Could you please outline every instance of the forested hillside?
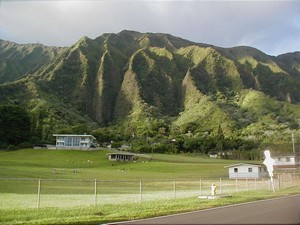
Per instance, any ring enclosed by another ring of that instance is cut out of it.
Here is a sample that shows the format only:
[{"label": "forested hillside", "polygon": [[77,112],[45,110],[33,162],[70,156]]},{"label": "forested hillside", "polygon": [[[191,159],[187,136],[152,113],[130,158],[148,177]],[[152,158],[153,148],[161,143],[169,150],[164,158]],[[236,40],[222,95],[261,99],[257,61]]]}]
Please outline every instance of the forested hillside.
[{"label": "forested hillside", "polygon": [[18,79],[23,76],[25,76],[36,71],[41,67],[48,63],[54,58],[62,52],[66,48],[53,47],[49,47],[39,44],[30,44],[22,45],[11,42],[5,41],[0,39],[0,84],[3,83],[13,81]]},{"label": "forested hillside", "polygon": [[[141,33],[130,31],[123,31],[117,34],[104,34],[95,39],[84,37],[71,47],[65,48],[36,47],[35,53],[28,54],[28,46],[5,43],[5,49],[1,44],[0,57],[0,79],[5,84],[0,84],[0,105],[16,105],[26,110],[30,118],[30,142],[52,142],[52,133],[81,133],[88,132],[94,134],[101,143],[113,141],[116,146],[122,143],[131,143],[133,150],[163,152],[196,151],[206,153],[210,151],[237,151],[241,152],[269,147],[279,150],[291,151],[291,134],[298,132],[300,115],[300,52],[290,53],[278,56],[270,56],[256,49],[249,47],[222,48],[209,45],[196,43],[166,34]],[[18,53],[8,54],[16,49]]]}]

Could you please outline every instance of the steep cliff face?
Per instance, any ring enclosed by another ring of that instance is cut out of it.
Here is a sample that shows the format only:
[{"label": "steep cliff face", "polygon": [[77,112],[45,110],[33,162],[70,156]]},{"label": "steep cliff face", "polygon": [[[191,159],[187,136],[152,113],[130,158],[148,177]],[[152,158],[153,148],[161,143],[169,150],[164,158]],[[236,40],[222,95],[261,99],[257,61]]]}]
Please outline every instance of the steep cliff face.
[{"label": "steep cliff face", "polygon": [[[249,110],[252,102],[245,103],[251,92],[259,93],[267,99],[272,99],[295,104],[300,103],[300,61],[299,52],[290,53],[276,57],[267,55],[256,49],[248,47],[238,47],[226,49],[208,45],[196,43],[166,34],[141,33],[130,31],[123,31],[117,34],[105,34],[93,40],[85,37],[69,48],[50,48],[38,45],[19,45],[1,41],[0,79],[9,83],[0,85],[1,94],[0,99],[0,104],[15,103],[22,104],[32,110],[41,105],[49,107],[53,110],[53,120],[65,121],[66,111],[72,112],[72,118],[77,118],[82,124],[86,121],[103,125],[111,124],[119,121],[142,117],[171,118],[177,126],[188,123],[200,123],[203,129],[216,129],[221,122],[228,131],[248,125],[254,121],[253,117],[242,123],[241,117],[245,116],[244,110]],[[16,79],[20,76],[24,77],[14,82],[9,82]],[[13,61],[17,63],[12,67]]]}]

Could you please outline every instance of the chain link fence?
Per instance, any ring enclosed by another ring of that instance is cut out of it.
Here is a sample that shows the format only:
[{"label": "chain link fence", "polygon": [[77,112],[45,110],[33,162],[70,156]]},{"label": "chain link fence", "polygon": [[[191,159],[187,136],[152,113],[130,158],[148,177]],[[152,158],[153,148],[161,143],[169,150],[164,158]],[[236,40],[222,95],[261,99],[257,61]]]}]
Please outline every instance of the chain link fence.
[{"label": "chain link fence", "polygon": [[[209,196],[211,193],[211,187],[214,183],[217,188],[216,195],[226,194],[231,194],[244,191],[267,189],[271,189],[270,179],[265,178],[261,179],[198,179],[156,180],[108,181],[109,180],[82,180],[60,179],[34,179],[12,178],[0,178],[0,208],[4,209],[9,208],[33,208],[56,207],[69,207],[108,204],[137,203],[162,199],[171,199],[202,196]],[[300,174],[278,174],[274,180],[275,190],[300,185]]]}]

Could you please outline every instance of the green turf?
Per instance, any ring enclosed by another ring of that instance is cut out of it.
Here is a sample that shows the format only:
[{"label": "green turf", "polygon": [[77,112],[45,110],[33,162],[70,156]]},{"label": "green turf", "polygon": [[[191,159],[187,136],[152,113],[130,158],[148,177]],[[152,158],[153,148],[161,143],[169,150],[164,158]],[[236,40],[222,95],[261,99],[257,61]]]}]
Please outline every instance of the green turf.
[{"label": "green turf", "polygon": [[9,209],[0,209],[0,223],[3,224],[70,224],[96,224],[109,223],[117,221],[124,221],[171,214],[173,213],[184,212],[203,209],[251,201],[300,193],[300,186],[296,186],[291,188],[278,190],[275,194],[269,190],[264,190],[247,192],[235,193],[229,198],[224,198],[212,200],[198,199],[197,197],[193,197],[181,199],[161,200],[148,202],[131,204],[125,203],[117,205],[113,204],[109,204],[96,206],[90,206],[67,208],[42,208],[38,210],[34,209],[17,209],[13,210]]},{"label": "green turf", "polygon": [[[15,151],[0,151],[0,224],[97,224],[115,221],[128,220],[206,208],[246,201],[288,194],[300,193],[299,185],[289,189],[281,189],[274,194],[268,190],[245,192],[250,186],[254,187],[254,183],[239,183],[237,191],[235,181],[226,180],[227,170],[224,166],[236,163],[237,161],[214,159],[194,154],[175,155],[153,154],[153,160],[141,157],[136,162],[124,163],[108,161],[107,154],[111,151],[69,151],[23,149]],[[212,202],[197,199],[200,194],[209,194],[211,182],[217,183],[219,194],[221,181],[223,193],[233,193],[234,197],[227,200],[219,200]],[[255,184],[256,188],[268,189],[267,180],[260,183]],[[38,196],[39,179],[41,179],[40,188],[40,200]],[[95,178],[97,187],[95,196]],[[140,189],[140,180],[142,180],[142,189]]]},{"label": "green turf", "polygon": [[[123,180],[132,179],[170,179],[191,178],[214,177],[223,177],[227,176],[227,170],[223,167],[235,162],[228,160],[212,159],[197,155],[166,155],[154,154],[154,160],[150,161],[146,158],[140,157],[138,161],[129,163],[121,163],[108,161],[107,153],[110,152],[105,150],[95,151],[73,151],[67,150],[63,151],[51,150],[43,150],[25,149],[16,151],[0,151],[0,177],[19,178],[41,178],[52,179],[56,178],[81,179],[116,180],[123,179]],[[78,173],[73,173],[75,168]]]}]

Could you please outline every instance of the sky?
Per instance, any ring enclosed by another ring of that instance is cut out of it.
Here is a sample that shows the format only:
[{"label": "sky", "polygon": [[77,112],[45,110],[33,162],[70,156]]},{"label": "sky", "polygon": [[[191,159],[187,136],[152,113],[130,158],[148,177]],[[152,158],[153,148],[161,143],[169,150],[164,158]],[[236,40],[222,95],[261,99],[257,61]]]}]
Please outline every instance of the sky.
[{"label": "sky", "polygon": [[132,30],[140,32],[166,33],[196,42],[210,44],[222,47],[251,46],[259,49],[270,55],[277,55],[289,52],[300,51],[300,0],[279,0],[275,1],[267,0],[262,1],[254,0],[250,1],[242,0],[237,1],[221,0],[206,1],[202,0],[59,0],[0,0],[0,39],[21,43],[39,43],[51,46],[70,46],[76,43],[81,37],[86,36],[93,38],[100,36],[104,33],[117,33],[123,30]]}]

